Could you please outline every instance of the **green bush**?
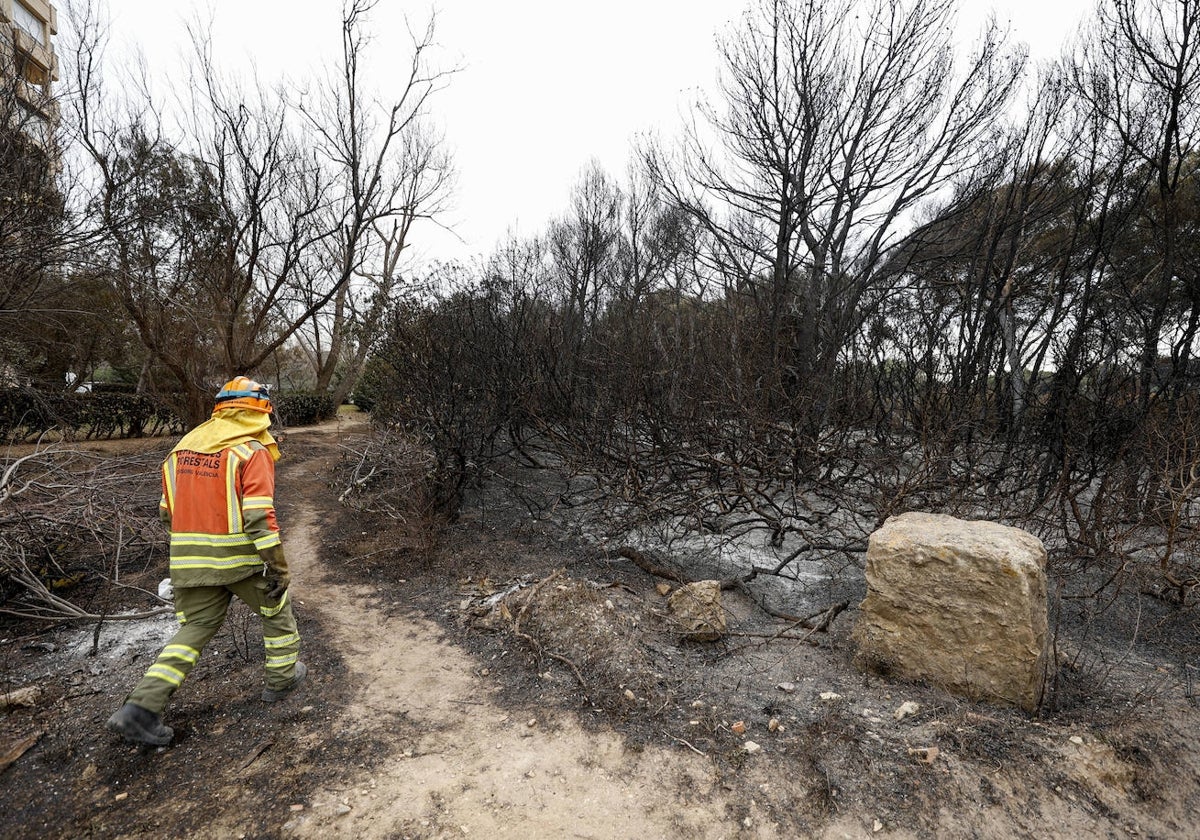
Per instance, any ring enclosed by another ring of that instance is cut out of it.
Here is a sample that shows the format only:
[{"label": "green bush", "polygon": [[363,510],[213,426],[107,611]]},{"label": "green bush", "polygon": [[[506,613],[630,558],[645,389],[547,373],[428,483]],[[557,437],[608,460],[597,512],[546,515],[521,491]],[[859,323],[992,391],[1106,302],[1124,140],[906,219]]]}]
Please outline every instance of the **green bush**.
[{"label": "green bush", "polygon": [[55,427],[50,399],[58,395],[40,393],[31,389],[23,388],[9,388],[0,390],[0,440],[7,442],[17,442],[34,437]]},{"label": "green bush", "polygon": [[337,407],[329,395],[309,392],[291,392],[272,396],[272,403],[279,421],[284,426],[297,426],[312,425],[335,416]]},{"label": "green bush", "polygon": [[381,391],[385,391],[390,387],[389,370],[388,366],[378,358],[372,357],[368,362],[351,396],[351,402],[365,412],[373,412],[379,403]]},{"label": "green bush", "polygon": [[129,393],[66,393],[24,388],[0,389],[0,442],[19,442],[33,440],[47,432],[56,431],[68,439],[107,439],[117,437],[131,438],[149,434],[182,433],[185,424],[174,412],[145,395]]}]

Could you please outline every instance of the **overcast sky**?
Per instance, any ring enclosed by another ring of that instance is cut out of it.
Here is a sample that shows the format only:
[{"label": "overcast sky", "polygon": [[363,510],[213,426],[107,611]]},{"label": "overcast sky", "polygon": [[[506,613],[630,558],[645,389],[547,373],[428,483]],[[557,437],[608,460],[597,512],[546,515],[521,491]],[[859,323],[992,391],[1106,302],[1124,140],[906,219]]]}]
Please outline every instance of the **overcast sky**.
[{"label": "overcast sky", "polygon": [[[655,129],[670,136],[700,89],[711,86],[716,67],[714,37],[740,15],[745,0],[595,0],[585,3],[562,0],[440,0],[436,7],[439,62],[462,68],[433,105],[459,172],[454,207],[444,220],[458,236],[415,230],[416,244],[426,257],[467,259],[488,252],[509,230],[531,236],[566,207],[569,190],[588,161],[595,157],[613,176],[623,176],[634,137]],[[185,21],[212,17],[215,52],[231,71],[254,64],[263,81],[286,75],[301,79],[338,52],[341,0],[107,0],[117,47],[140,44],[153,66],[172,67],[188,49]],[[1000,23],[1011,25],[1014,37],[1028,44],[1033,58],[1053,58],[1094,4],[1093,0],[1011,0],[993,4]],[[405,58],[404,13],[423,23],[432,6],[410,0],[380,0],[370,25],[383,77],[390,57]],[[983,0],[961,0],[958,36],[969,44],[993,6]]]}]

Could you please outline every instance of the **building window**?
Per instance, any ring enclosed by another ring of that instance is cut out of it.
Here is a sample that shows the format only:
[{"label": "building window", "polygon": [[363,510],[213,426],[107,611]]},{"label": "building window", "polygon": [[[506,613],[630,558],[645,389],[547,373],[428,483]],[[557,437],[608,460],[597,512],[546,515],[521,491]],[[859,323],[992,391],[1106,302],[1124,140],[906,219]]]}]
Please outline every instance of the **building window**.
[{"label": "building window", "polygon": [[37,148],[44,150],[49,149],[53,136],[51,123],[45,116],[28,103],[20,102],[21,110],[21,118],[20,131],[35,144]]},{"label": "building window", "polygon": [[20,53],[18,60],[18,72],[28,83],[44,88],[48,87],[50,80],[50,72],[29,56]]},{"label": "building window", "polygon": [[19,0],[14,0],[13,7],[13,18],[18,27],[24,31],[39,44],[45,46],[46,40],[44,22]]}]

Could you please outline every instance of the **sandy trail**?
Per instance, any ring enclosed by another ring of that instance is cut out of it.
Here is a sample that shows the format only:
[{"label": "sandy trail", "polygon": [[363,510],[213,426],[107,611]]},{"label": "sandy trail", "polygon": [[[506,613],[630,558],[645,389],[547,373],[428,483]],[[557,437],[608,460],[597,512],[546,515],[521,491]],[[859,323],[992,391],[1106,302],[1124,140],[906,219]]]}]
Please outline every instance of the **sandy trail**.
[{"label": "sandy trail", "polygon": [[[446,642],[437,625],[411,613],[388,615],[376,606],[379,593],[367,587],[341,584],[321,567],[316,540],[316,511],[298,507],[285,512],[288,552],[295,570],[294,598],[321,614],[322,624],[360,689],[333,730],[375,728],[390,754],[370,772],[349,766],[343,779],[314,793],[310,806],[295,816],[286,827],[297,837],[394,837],[717,838],[748,831],[750,837],[776,836],[750,803],[748,817],[731,818],[707,760],[684,750],[647,749],[635,753],[626,751],[617,735],[584,731],[570,715],[548,709],[534,717],[515,718],[493,702],[494,687],[479,673],[481,665],[459,648]],[[305,480],[290,467],[281,480]]]}]

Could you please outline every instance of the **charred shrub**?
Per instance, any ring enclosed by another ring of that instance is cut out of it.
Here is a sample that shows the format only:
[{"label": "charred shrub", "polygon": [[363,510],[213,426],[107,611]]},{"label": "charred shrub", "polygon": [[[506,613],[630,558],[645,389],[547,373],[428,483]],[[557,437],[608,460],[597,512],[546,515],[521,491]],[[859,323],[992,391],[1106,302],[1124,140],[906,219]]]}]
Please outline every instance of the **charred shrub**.
[{"label": "charred shrub", "polygon": [[485,296],[461,292],[424,309],[402,307],[392,313],[386,338],[375,357],[363,389],[372,398],[373,415],[377,425],[400,432],[432,451],[431,485],[433,508],[450,515],[457,511],[465,489],[479,478],[485,465],[504,450],[505,438],[512,428],[516,398],[514,380],[520,369],[510,363],[511,336],[506,336],[497,310]]}]

